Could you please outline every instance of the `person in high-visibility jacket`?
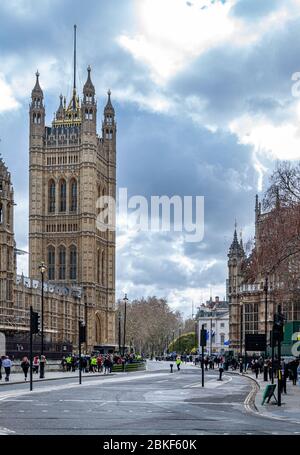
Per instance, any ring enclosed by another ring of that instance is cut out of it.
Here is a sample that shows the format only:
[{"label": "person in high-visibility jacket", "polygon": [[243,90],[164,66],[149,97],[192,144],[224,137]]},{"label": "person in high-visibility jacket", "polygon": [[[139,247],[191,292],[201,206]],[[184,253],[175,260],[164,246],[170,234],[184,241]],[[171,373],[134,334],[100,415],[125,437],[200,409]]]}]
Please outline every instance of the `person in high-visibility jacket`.
[{"label": "person in high-visibility jacket", "polygon": [[179,370],[180,372],[181,358],[180,357],[177,357],[176,362],[178,372]]},{"label": "person in high-visibility jacket", "polygon": [[92,369],[93,374],[95,371],[96,373],[97,363],[97,359],[96,357],[92,357],[90,361]]},{"label": "person in high-visibility jacket", "polygon": [[72,358],[69,354],[66,359],[67,367],[67,371],[71,371],[72,362]]}]

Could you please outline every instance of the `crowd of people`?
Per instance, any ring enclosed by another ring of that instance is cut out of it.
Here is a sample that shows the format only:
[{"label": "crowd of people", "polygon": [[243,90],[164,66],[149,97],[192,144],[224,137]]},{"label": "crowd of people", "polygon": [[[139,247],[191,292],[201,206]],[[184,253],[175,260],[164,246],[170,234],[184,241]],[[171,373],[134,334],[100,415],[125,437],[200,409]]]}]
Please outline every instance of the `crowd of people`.
[{"label": "crowd of people", "polygon": [[127,354],[123,356],[115,354],[105,354],[82,355],[79,359],[79,356],[75,354],[70,354],[62,358],[61,364],[63,371],[70,372],[74,372],[80,368],[82,372],[89,373],[101,373],[108,374],[112,372],[113,365],[125,365],[126,363],[130,363],[142,360],[142,357],[140,355],[131,353],[133,354]]},{"label": "crowd of people", "polygon": [[[123,356],[115,354],[110,354],[102,355],[104,354],[82,355],[79,359],[79,356],[75,354],[70,354],[63,357],[61,361],[61,367],[63,371],[70,372],[74,372],[80,368],[82,372],[89,373],[99,373],[110,374],[114,364],[124,365],[130,363],[142,360],[142,356],[135,354],[127,354]],[[37,355],[33,357],[32,368],[33,374],[40,374],[40,378],[44,378],[45,367],[47,363],[45,355],[39,356]],[[9,356],[4,355],[0,357],[0,381],[3,377],[2,373],[4,369],[5,377],[5,381],[8,382],[10,377],[13,361]],[[30,368],[30,361],[28,357],[24,356],[19,364],[23,372],[25,381],[27,381]]]}]

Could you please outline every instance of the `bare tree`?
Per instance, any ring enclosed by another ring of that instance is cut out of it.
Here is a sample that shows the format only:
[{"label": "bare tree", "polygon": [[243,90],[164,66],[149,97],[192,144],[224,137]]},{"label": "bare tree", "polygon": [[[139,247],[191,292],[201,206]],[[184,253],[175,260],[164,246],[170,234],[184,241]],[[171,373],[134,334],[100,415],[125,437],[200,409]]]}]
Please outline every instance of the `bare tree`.
[{"label": "bare tree", "polygon": [[[149,355],[161,354],[172,340],[172,333],[177,330],[182,320],[181,314],[177,311],[172,310],[165,299],[157,298],[154,296],[152,297],[137,299],[127,303],[126,332],[126,345],[131,346],[137,352],[141,353],[143,352]],[[117,303],[117,309],[123,317],[124,313],[124,302],[120,299]],[[123,320],[122,318],[121,329],[122,333],[121,340],[121,347],[123,344]],[[118,335],[118,318],[116,318],[116,332]]]}]

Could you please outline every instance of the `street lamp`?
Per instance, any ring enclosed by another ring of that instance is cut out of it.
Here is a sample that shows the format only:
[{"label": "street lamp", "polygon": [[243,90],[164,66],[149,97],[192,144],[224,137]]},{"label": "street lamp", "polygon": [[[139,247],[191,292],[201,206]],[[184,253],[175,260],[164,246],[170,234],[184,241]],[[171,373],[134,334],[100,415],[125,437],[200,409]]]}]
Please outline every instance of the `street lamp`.
[{"label": "street lamp", "polygon": [[268,275],[266,275],[265,280],[264,290],[265,294],[265,336],[266,340],[265,349],[265,359],[267,356],[267,332],[268,320],[267,322],[268,314]]},{"label": "street lamp", "polygon": [[128,298],[126,293],[125,296],[123,300],[124,302],[124,322],[123,339],[123,358],[125,354],[125,348],[126,332],[126,309]]},{"label": "street lamp", "polygon": [[[44,262],[40,262],[39,268],[41,275],[42,286],[41,291],[41,357],[44,353],[44,275],[47,269],[47,268]],[[40,366],[40,378],[44,378],[44,362],[42,363],[41,361]]]},{"label": "street lamp", "polygon": [[119,354],[121,354],[121,313],[119,310],[118,317],[118,324],[119,322],[118,329],[118,336],[119,350]]}]

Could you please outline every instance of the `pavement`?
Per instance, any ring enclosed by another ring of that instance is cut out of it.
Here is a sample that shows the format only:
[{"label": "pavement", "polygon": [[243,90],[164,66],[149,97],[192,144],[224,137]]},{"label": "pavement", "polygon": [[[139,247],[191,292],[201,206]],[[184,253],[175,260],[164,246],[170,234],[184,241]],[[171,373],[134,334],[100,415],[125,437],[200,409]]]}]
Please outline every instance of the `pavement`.
[{"label": "pavement", "polygon": [[201,387],[201,370],[190,364],[182,365],[180,372],[175,368],[174,373],[170,373],[169,362],[148,361],[148,371],[102,376],[88,375],[84,377],[82,385],[78,384],[77,378],[71,377],[49,382],[37,381],[32,392],[29,391],[29,384],[7,384],[0,388],[0,434],[35,435],[163,435],[253,435],[300,434],[300,424],[290,421],[283,423],[248,409],[249,400],[257,386],[256,382],[246,376],[224,373],[222,381],[218,381],[218,370],[205,372],[205,388]]},{"label": "pavement", "polygon": [[[263,406],[262,404],[264,391],[267,385],[272,383],[269,381],[264,381],[261,373],[256,380],[255,374],[250,373],[243,375],[249,377],[256,382],[259,387],[255,397],[255,407],[258,413],[269,418],[272,418],[276,420],[291,421],[300,424],[300,387],[299,382],[294,387],[292,381],[287,380],[287,394],[281,394],[281,406],[277,406],[275,399],[272,397],[269,403],[265,402]],[[275,394],[277,399],[277,385],[276,385]],[[277,384],[277,379],[274,377],[274,383]]]},{"label": "pavement", "polygon": [[[52,371],[48,373],[46,369],[45,374],[45,378],[41,379],[39,378],[39,374],[33,373],[33,382],[40,382],[52,380],[62,379],[79,378],[79,373],[77,369],[75,373],[73,372],[58,371],[54,372]],[[12,373],[9,378],[9,382],[5,382],[5,374],[2,370],[2,380],[0,380],[0,387],[14,384],[18,384],[29,383],[30,379],[28,371],[27,381],[25,381],[23,373]],[[105,373],[82,373],[82,378],[86,377],[97,376],[103,376]],[[117,373],[112,373],[113,375]]]}]

